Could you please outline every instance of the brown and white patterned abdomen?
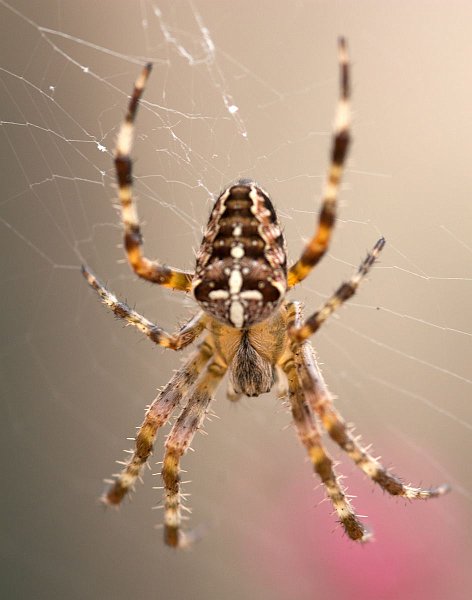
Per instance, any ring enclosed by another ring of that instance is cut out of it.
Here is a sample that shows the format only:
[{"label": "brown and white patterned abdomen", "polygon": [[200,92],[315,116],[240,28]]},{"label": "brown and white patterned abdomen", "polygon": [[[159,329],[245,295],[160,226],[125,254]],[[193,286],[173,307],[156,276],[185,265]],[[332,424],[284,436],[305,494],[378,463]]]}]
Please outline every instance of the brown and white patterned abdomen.
[{"label": "brown and white patterned abdomen", "polygon": [[212,211],[197,258],[196,271],[192,287],[196,300],[206,312],[225,324],[239,329],[246,328],[266,319],[276,310],[285,295],[287,284],[286,246],[285,239],[269,196],[253,181],[241,180],[226,189],[219,197]]}]

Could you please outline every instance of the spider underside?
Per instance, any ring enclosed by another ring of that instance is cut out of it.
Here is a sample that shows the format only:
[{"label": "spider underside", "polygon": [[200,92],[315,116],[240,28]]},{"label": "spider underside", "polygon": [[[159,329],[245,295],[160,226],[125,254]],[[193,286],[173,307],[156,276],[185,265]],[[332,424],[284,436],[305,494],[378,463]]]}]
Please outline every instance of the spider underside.
[{"label": "spider underside", "polygon": [[158,429],[166,423],[179,405],[185,405],[167,438],[161,475],[164,483],[164,541],[172,547],[188,547],[196,537],[196,532],[182,530],[182,502],[180,462],[205,418],[216,390],[225,374],[229,373],[228,398],[236,402],[242,395],[257,396],[277,385],[280,396],[288,397],[295,429],[347,535],[353,540],[366,541],[370,534],[356,514],[341,484],[332,460],[321,440],[322,428],[343,449],[361,470],[390,494],[411,499],[425,499],[445,494],[447,485],[425,490],[407,485],[383,467],[353,435],[334,405],[318,366],[309,338],[340,305],[352,296],[384,246],[383,237],[378,241],[354,274],[310,318],[304,319],[300,304],[286,299],[286,293],[306,277],[327,251],[335,222],[337,195],[350,139],[349,68],[345,39],[339,39],[340,92],[334,127],[330,164],[324,189],[317,230],[294,265],[287,269],[285,238],[269,196],[254,180],[237,180],[223,191],[213,207],[197,258],[195,272],[180,271],[147,259],[142,252],[143,242],[136,209],[132,197],[131,151],[135,116],[151,67],[147,64],[137,81],[117,140],[115,159],[126,252],[131,267],[143,279],[177,290],[192,293],[202,310],[175,334],[169,334],[116,298],[87,268],[83,267],[84,276],[115,315],[136,327],[156,344],[175,350],[183,349],[202,335],[202,341],[149,407],[135,439],[135,449],[120,473],[115,476],[102,500],[108,505],[118,505],[133,488],[151,453]]}]

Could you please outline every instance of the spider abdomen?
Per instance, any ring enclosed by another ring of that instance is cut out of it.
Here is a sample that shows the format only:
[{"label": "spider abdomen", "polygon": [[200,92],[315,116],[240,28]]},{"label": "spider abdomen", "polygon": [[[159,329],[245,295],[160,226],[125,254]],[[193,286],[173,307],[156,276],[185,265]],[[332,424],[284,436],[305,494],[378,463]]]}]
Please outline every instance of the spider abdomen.
[{"label": "spider abdomen", "polygon": [[195,297],[205,311],[223,323],[239,329],[249,327],[268,318],[279,305],[284,297],[287,286],[287,273],[285,240],[276,213],[268,195],[252,181],[241,180],[226,189],[219,197],[212,211],[197,259],[196,271],[193,286]]}]

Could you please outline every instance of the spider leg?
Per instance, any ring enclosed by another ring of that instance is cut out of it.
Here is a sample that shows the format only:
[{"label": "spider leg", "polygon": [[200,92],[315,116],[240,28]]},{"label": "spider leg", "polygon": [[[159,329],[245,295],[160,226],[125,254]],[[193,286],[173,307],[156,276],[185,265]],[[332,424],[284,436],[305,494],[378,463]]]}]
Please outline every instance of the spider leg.
[{"label": "spider leg", "polygon": [[335,471],[332,459],[323,446],[319,429],[303,390],[297,372],[297,365],[298,359],[297,355],[290,352],[288,358],[285,356],[284,361],[281,365],[288,379],[289,397],[293,419],[300,442],[306,449],[314,469],[320,478],[342,524],[347,534],[351,539],[363,542],[369,539],[369,533],[360,521],[353,508],[340,483],[339,478]]},{"label": "spider leg", "polygon": [[322,205],[320,210],[318,228],[313,237],[305,247],[299,260],[288,271],[288,287],[291,288],[306,278],[315,265],[319,262],[328,249],[335,222],[337,197],[344,164],[350,140],[350,113],[349,98],[350,94],[349,75],[349,66],[346,43],[344,38],[340,38],[338,44],[340,75],[340,95],[337,107],[334,126],[331,156],[331,162],[324,188]]},{"label": "spider leg", "polygon": [[121,301],[100,282],[93,273],[89,271],[86,267],[82,266],[82,273],[89,284],[99,295],[103,304],[109,308],[117,317],[122,319],[142,332],[152,341],[158,345],[175,350],[179,350],[185,347],[194,341],[201,333],[205,326],[205,321],[202,311],[194,317],[178,332],[174,334],[170,334],[165,331],[131,308],[125,303]]},{"label": "spider leg", "polygon": [[164,540],[167,545],[174,547],[188,547],[196,538],[195,532],[182,532],[181,527],[182,518],[181,513],[180,460],[189,447],[196,432],[200,427],[204,419],[215,391],[226,371],[226,366],[213,359],[208,365],[190,393],[188,402],[175,423],[166,441],[166,449],[162,471],[162,477],[164,482],[165,492]]},{"label": "spider leg", "polygon": [[196,380],[199,374],[212,355],[213,349],[206,339],[189,359],[173,376],[146,411],[145,419],[140,427],[136,437],[136,446],[133,454],[102,498],[103,503],[111,505],[118,505],[129,491],[133,490],[135,483],[151,453],[158,429],[166,423],[174,410]]},{"label": "spider leg", "polygon": [[349,456],[362,471],[391,495],[404,497],[408,499],[426,499],[441,496],[450,490],[449,486],[445,484],[429,489],[418,488],[403,484],[401,480],[393,474],[388,472],[386,468],[363,447],[359,444],[358,440],[354,437],[340,414],[333,405],[333,400],[319,369],[312,346],[308,341],[301,344],[299,372],[300,378],[305,395],[312,409],[318,416],[329,435]]},{"label": "spider leg", "polygon": [[127,112],[118,134],[115,151],[115,166],[119,189],[119,198],[121,206],[122,221],[124,228],[124,244],[129,263],[137,275],[149,281],[174,289],[190,292],[193,273],[172,268],[150,260],[144,256],[142,250],[143,240],[136,207],[132,197],[132,162],[130,156],[133,142],[134,130],[134,123],[139,103],[151,70],[152,64],[147,64],[143,69],[141,74],[136,81],[132,95],[129,102]]},{"label": "spider leg", "polygon": [[303,341],[316,332],[333,312],[354,295],[362,279],[366,276],[385,244],[385,238],[380,238],[363,261],[356,272],[349,281],[343,283],[327,301],[322,306],[322,307],[302,323],[293,327],[289,330],[289,334],[292,340],[299,342]]}]

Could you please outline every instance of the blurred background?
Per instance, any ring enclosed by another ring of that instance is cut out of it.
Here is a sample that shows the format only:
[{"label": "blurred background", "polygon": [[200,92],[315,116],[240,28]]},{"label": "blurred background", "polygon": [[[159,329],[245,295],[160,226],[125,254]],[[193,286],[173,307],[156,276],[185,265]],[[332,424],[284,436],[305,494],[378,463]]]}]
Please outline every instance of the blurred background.
[{"label": "blurred background", "polygon": [[[470,2],[304,1],[163,1],[115,2],[0,0],[0,137],[4,190],[0,204],[2,349],[0,365],[2,382],[1,598],[246,599],[463,599],[470,597],[472,477],[469,458],[472,450],[471,377],[471,228],[470,113],[472,45],[470,39],[472,8]],[[162,545],[162,532],[154,528],[161,520],[158,476],[165,432],[159,435],[150,469],[131,502],[118,511],[104,511],[97,503],[104,477],[110,476],[159,386],[165,385],[182,357],[158,348],[112,319],[83,281],[78,267],[85,261],[120,297],[169,330],[192,314],[192,300],[137,280],[123,259],[112,159],[114,141],[134,79],[144,61],[152,60],[155,66],[139,116],[134,151],[137,195],[148,255],[190,270],[215,194],[236,177],[254,177],[270,192],[284,224],[292,261],[314,229],[327,160],[337,89],[336,38],[347,35],[352,60],[354,139],[340,201],[340,216],[329,256],[292,295],[313,311],[351,271],[381,234],[387,238],[386,250],[359,293],[314,339],[327,381],[345,418],[405,481],[426,485],[451,482],[451,495],[426,503],[408,503],[384,495],[332,446],[356,507],[374,531],[375,542],[360,548],[343,535],[290,425],[290,417],[273,394],[229,404],[222,388],[213,406],[220,419],[206,424],[207,437],[198,435],[183,465],[189,474],[193,525],[207,524],[209,534],[191,552],[175,553]]]}]

